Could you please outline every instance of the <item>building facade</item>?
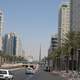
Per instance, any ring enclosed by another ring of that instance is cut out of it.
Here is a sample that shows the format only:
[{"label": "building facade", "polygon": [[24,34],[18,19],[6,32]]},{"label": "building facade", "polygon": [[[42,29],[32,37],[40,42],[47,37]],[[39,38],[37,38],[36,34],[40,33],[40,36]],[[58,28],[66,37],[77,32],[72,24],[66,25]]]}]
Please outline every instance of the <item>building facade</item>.
[{"label": "building facade", "polygon": [[80,31],[80,0],[71,0],[71,31],[77,31],[75,32]]},{"label": "building facade", "polygon": [[3,11],[0,10],[0,36],[2,36],[3,28],[4,21],[3,18]]},{"label": "building facade", "polygon": [[70,5],[68,4],[63,4],[60,8],[59,14],[59,18],[58,29],[58,40],[59,44],[58,42],[60,48],[65,41],[66,35],[70,30]]},{"label": "building facade", "polygon": [[22,43],[20,38],[18,37],[20,36],[17,36],[16,41],[16,56],[19,57],[23,57],[24,54],[22,48]]},{"label": "building facade", "polygon": [[17,57],[21,56],[22,58],[22,47],[20,38],[14,33],[11,32],[11,33],[6,34],[3,39],[3,49],[4,53],[5,53],[12,56],[17,56]]},{"label": "building facade", "polygon": [[16,52],[15,48],[16,44],[16,38],[15,33],[8,33],[8,35],[7,33],[3,39],[3,49],[5,53],[11,55],[11,56],[15,55],[15,50]]},{"label": "building facade", "polygon": [[[51,43],[50,47],[48,51],[48,58],[49,56],[50,55],[54,54],[54,52],[58,47],[58,35],[55,35],[51,37]],[[50,70],[52,70],[54,66],[54,62],[52,58],[51,60],[49,57],[48,61],[48,65],[50,68]]]},{"label": "building facade", "polygon": [[51,37],[51,43],[50,47],[48,51],[48,55],[49,54],[58,48],[58,39],[57,35],[55,35]]},{"label": "building facade", "polygon": [[0,51],[2,51],[2,44],[3,46],[2,42],[2,38],[3,26],[4,22],[3,17],[3,12],[4,11],[0,10]]}]

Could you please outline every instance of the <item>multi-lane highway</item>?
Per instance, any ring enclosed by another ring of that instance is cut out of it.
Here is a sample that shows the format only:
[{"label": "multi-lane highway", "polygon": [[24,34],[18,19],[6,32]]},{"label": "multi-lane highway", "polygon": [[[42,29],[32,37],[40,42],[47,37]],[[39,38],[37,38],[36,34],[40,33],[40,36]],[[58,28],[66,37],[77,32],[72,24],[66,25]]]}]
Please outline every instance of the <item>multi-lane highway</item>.
[{"label": "multi-lane highway", "polygon": [[15,70],[13,71],[15,79],[16,80],[65,80],[58,75],[47,72],[42,71],[44,70],[39,70],[41,71],[34,73],[36,74],[30,75],[32,74],[25,74],[25,69],[18,69],[20,70]]}]

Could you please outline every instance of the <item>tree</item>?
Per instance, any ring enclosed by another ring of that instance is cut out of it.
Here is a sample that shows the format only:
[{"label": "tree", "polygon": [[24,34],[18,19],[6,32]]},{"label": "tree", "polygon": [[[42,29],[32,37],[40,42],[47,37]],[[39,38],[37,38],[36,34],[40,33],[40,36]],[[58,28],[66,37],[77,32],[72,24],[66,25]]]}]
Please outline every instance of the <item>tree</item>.
[{"label": "tree", "polygon": [[[76,55],[77,48],[78,49],[80,49],[80,32],[71,32],[67,33],[63,44],[62,45],[62,46],[55,50],[51,52],[48,56],[49,59],[53,59],[55,62],[56,67],[59,69],[60,69],[61,65],[60,67],[61,61],[61,56],[64,56],[65,62],[65,68],[67,73],[69,69],[69,62],[71,58],[71,67],[73,72],[74,66],[74,55],[77,62]],[[79,59],[78,62],[77,63],[79,63]],[[76,64],[76,65],[77,65],[78,64]],[[78,67],[79,67],[79,66],[78,65]]]},{"label": "tree", "polygon": [[72,67],[72,71],[74,66],[73,64],[74,62],[73,58],[74,52],[73,53],[72,49],[75,49],[76,45],[75,42],[76,44],[75,36],[75,32],[70,32],[66,34],[65,43],[63,45],[65,54],[66,62],[66,72],[68,72],[69,66],[69,58],[71,55]]},{"label": "tree", "polygon": [[[72,66],[72,72],[74,68],[74,57],[73,56],[77,57],[76,56],[76,51],[79,47],[80,49],[80,32],[68,32],[70,33],[66,34],[65,43],[63,44],[63,48],[64,47],[66,51],[65,52],[68,60],[69,58],[68,59],[69,55],[71,58],[72,64],[71,68]],[[67,64],[66,63],[66,65],[67,65]]]},{"label": "tree", "polygon": [[60,47],[51,52],[48,56],[48,60],[53,60],[54,69],[55,68],[57,69],[55,70],[60,70],[61,69],[60,62],[61,49]]}]

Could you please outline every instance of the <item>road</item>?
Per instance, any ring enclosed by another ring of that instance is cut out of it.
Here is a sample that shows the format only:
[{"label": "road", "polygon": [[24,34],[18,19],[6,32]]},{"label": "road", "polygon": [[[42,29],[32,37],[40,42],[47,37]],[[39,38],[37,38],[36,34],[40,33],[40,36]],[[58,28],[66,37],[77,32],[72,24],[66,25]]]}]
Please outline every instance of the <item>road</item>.
[{"label": "road", "polygon": [[42,71],[42,70],[32,75],[28,74],[25,74],[25,70],[23,69],[19,69],[21,70],[17,70],[13,71],[15,78],[15,80],[65,80],[63,79],[58,75],[46,72]]}]

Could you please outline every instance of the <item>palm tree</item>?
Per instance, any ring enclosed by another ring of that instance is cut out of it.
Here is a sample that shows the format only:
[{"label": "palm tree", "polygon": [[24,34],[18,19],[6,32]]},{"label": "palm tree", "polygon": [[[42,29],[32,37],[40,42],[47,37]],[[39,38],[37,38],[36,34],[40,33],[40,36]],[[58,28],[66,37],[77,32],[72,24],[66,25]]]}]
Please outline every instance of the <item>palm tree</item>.
[{"label": "palm tree", "polygon": [[49,56],[49,59],[52,59],[54,63],[53,64],[57,71],[58,69],[60,71],[61,70],[60,59],[61,52],[61,48],[57,48],[59,49],[55,49]]},{"label": "palm tree", "polygon": [[69,57],[70,53],[69,55],[70,52],[69,47],[66,43],[62,48],[62,52],[64,52],[62,54],[64,58],[65,64],[66,73],[68,73],[69,67]]},{"label": "palm tree", "polygon": [[68,72],[67,69],[68,71],[68,66],[67,65],[69,65],[68,61],[69,63],[69,58],[68,58],[70,54],[70,51],[71,53],[71,57],[72,63],[72,71],[73,69],[73,52],[71,52],[71,50],[74,48],[75,44],[74,45],[75,41],[75,36],[74,32],[70,32],[67,34],[66,35],[64,46],[66,56],[66,72]]},{"label": "palm tree", "polygon": [[76,47],[76,51],[78,52],[77,56],[78,54],[77,59],[78,57],[77,62],[77,63],[76,67],[78,72],[80,71],[79,66],[80,68],[80,32],[77,32],[75,37],[77,46]]},{"label": "palm tree", "polygon": [[61,56],[62,48],[59,47],[56,51],[56,54],[55,52],[56,55],[57,65],[59,72],[61,69],[61,58],[60,60]]},{"label": "palm tree", "polygon": [[[76,55],[76,50],[79,49],[80,49],[80,32],[69,32],[68,34],[67,32],[65,39],[65,43],[61,44],[63,45],[60,49],[60,47],[51,53],[48,57],[49,59],[53,59],[55,62],[55,64],[58,70],[60,70],[60,66],[61,68],[60,64],[61,62],[60,61],[60,57],[61,55],[65,56],[66,61],[65,65],[66,71],[67,73],[69,69],[69,60],[71,57],[71,64],[72,62],[71,67],[73,72],[74,66],[74,55]],[[79,62],[80,62],[78,59],[78,63],[80,64]],[[79,68],[79,65],[78,66]]]},{"label": "palm tree", "polygon": [[[74,68],[74,60],[73,56],[75,55],[76,57],[76,51],[79,47],[80,49],[80,32],[68,32],[70,33],[66,34],[65,43],[63,45],[66,50],[65,53],[66,51],[66,56],[68,57],[70,55],[72,64],[71,68],[72,66],[72,72]],[[67,59],[68,59],[69,58],[67,58]],[[67,64],[66,63],[66,65],[67,65]]]},{"label": "palm tree", "polygon": [[1,62],[0,64],[2,65],[3,63],[3,57],[4,55],[2,51],[0,51],[0,56],[1,60],[0,58]]}]

